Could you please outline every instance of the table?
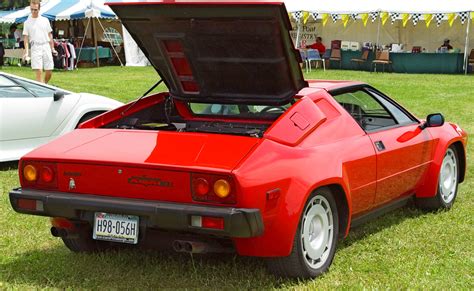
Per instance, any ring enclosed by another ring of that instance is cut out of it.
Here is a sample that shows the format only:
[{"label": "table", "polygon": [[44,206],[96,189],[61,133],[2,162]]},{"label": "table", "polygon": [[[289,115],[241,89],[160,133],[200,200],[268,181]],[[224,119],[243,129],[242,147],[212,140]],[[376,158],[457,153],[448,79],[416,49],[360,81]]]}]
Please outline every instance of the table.
[{"label": "table", "polygon": [[[390,53],[390,58],[394,72],[403,73],[439,73],[450,74],[463,73],[464,54],[460,53]],[[342,61],[342,69],[373,71],[373,67],[372,62],[376,55],[372,52],[369,53],[368,61],[364,64],[361,64],[360,69],[356,63],[350,61],[352,58],[360,58],[362,51],[341,51]],[[333,61],[332,68],[339,68],[338,62]],[[382,70],[382,66],[378,65],[378,71]],[[385,70],[387,70],[388,66],[385,66]]]},{"label": "table", "polygon": [[[95,47],[87,47],[82,49],[79,57],[79,50],[81,49],[77,48],[75,49],[77,58],[79,59],[76,61],[95,62],[96,62],[96,51]],[[98,51],[99,59],[103,59],[104,58],[108,59],[112,58],[112,53],[110,48],[98,47]]]}]

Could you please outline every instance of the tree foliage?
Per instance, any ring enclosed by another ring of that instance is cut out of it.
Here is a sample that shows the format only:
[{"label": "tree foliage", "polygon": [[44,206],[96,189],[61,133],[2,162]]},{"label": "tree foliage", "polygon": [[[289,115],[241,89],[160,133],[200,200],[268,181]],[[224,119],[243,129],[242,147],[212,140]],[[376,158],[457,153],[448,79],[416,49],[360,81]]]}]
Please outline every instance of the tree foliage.
[{"label": "tree foliage", "polygon": [[1,6],[0,5],[1,9],[0,10],[5,10],[16,9],[25,7],[29,5],[29,0],[0,0]]}]

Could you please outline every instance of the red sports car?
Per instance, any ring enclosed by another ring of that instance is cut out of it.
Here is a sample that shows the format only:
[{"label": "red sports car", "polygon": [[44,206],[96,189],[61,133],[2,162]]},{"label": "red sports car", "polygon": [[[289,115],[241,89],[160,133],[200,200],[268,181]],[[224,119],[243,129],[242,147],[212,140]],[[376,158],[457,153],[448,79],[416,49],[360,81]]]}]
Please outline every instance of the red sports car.
[{"label": "red sports car", "polygon": [[372,216],[414,200],[419,207],[431,209],[451,208],[466,171],[466,133],[457,125],[445,122],[441,114],[429,114],[425,121],[418,119],[390,98],[368,84],[340,81],[305,81],[300,68],[300,54],[295,50],[289,34],[290,24],[284,4],[277,1],[253,3],[249,1],[163,1],[114,3],[112,7],[149,59],[169,89],[167,93],[154,94],[85,122],[78,129],[24,156],[19,165],[21,187],[10,191],[10,202],[17,212],[52,217],[51,235],[61,237],[67,247],[75,252],[100,250],[121,245],[166,242],[178,252],[221,252],[236,251],[239,255],[266,257],[270,270],[279,276],[296,277],[314,277],[326,271],[332,262],[338,240],[346,236],[352,226]]}]

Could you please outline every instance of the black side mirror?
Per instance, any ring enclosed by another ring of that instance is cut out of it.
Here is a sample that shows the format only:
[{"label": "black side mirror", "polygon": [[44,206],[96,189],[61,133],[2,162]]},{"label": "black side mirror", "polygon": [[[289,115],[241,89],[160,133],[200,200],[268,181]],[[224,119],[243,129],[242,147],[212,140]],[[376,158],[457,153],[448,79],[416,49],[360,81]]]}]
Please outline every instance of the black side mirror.
[{"label": "black side mirror", "polygon": [[426,119],[426,122],[421,125],[420,126],[421,129],[424,129],[428,127],[439,127],[443,125],[444,123],[444,118],[442,114],[440,113],[435,113],[433,114],[429,114]]},{"label": "black side mirror", "polygon": [[57,101],[61,99],[65,96],[65,93],[61,91],[55,91],[53,97],[54,101]]}]

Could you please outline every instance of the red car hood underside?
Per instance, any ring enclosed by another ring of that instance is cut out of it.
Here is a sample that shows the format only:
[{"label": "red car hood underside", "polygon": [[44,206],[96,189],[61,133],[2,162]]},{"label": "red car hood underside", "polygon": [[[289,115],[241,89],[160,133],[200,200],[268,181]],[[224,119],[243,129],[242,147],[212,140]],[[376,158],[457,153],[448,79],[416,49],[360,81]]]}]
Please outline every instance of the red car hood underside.
[{"label": "red car hood underside", "polygon": [[37,159],[71,163],[82,163],[102,165],[130,165],[146,167],[150,166],[164,168],[204,170],[228,172],[235,168],[251,149],[259,142],[258,138],[227,135],[192,133],[183,133],[159,131],[146,131],[99,129],[79,129],[27,154],[23,159]]}]

